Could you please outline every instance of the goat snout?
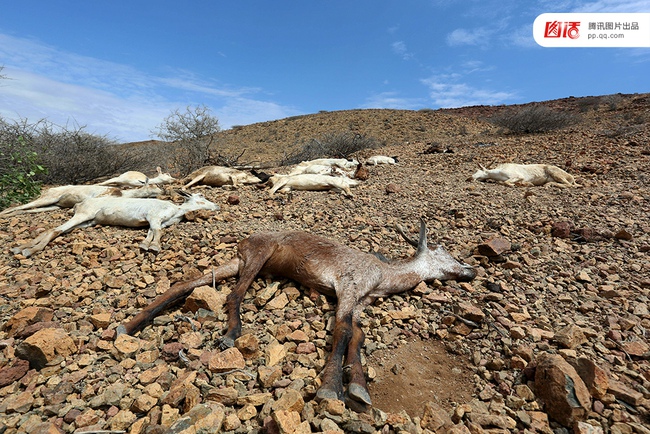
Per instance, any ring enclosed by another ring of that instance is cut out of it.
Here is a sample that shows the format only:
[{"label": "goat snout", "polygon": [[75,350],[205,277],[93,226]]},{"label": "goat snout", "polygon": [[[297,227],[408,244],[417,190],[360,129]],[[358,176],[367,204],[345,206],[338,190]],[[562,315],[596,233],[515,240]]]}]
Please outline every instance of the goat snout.
[{"label": "goat snout", "polygon": [[463,264],[462,269],[458,276],[455,280],[462,282],[467,282],[471,281],[476,277],[477,273],[474,267],[473,267],[469,265]]}]

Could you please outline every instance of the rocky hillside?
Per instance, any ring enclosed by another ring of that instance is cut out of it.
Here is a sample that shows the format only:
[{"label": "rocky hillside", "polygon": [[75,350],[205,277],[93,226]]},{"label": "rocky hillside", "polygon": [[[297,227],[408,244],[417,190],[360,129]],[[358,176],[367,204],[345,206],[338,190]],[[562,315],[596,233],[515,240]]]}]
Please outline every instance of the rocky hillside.
[{"label": "rocky hillside", "polygon": [[[5,243],[0,255],[0,432],[247,432],[294,433],[323,432],[474,432],[594,432],[647,433],[650,422],[650,311],[650,95],[617,95],[599,98],[569,98],[545,104],[580,116],[580,122],[556,132],[520,136],[506,135],[484,118],[513,107],[476,107],[443,111],[356,110],[324,113],[234,128],[220,133],[223,152],[245,152],[246,160],[272,163],[308,139],[333,131],[355,131],[386,143],[377,153],[399,156],[399,165],[370,167],[370,177],[354,189],[352,199],[333,192],[295,192],[271,197],[264,186],[194,188],[221,206],[220,212],[191,214],[188,220],[165,230],[159,255],[139,250],[147,230],[112,227],[83,228],[60,237],[29,259],[8,250],[69,219],[66,210],[0,219],[0,233]],[[361,322],[366,338],[362,355],[374,408],[360,413],[338,401],[313,401],[331,342],[336,302],[286,279],[256,279],[242,305],[243,334],[233,350],[221,351],[215,343],[227,327],[223,303],[235,280],[199,289],[185,303],[165,312],[136,336],[116,336],[115,329],[174,283],[209,272],[236,254],[236,241],[261,230],[299,229],[319,234],[363,251],[375,251],[395,260],[414,254],[393,228],[399,223],[415,233],[420,216],[428,223],[430,241],[441,244],[454,256],[476,267],[479,276],[470,283],[436,281],[419,285],[412,291],[377,301],[363,311]],[[499,162],[555,164],[574,175],[581,188],[510,187],[469,181],[479,162],[487,165]],[[181,201],[171,188],[165,197]]]}]

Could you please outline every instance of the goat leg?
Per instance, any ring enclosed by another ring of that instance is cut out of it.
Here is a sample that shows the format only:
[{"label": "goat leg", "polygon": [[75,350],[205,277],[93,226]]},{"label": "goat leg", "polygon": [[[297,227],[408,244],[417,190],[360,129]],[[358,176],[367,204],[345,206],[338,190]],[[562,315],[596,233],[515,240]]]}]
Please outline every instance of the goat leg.
[{"label": "goat leg", "polygon": [[219,339],[218,346],[223,350],[233,347],[236,339],[240,337],[242,328],[240,307],[246,291],[255,278],[259,269],[256,269],[252,272],[246,272],[250,270],[244,269],[237,284],[227,298],[228,324],[228,329],[225,335]]},{"label": "goat leg", "polygon": [[46,245],[61,234],[62,232],[57,228],[46,231],[30,242],[24,244],[20,246],[16,247],[12,249],[12,253],[17,254],[21,254],[26,257],[30,257],[35,253],[40,251],[44,249]]},{"label": "goat leg", "polygon": [[150,226],[148,230],[147,235],[145,239],[141,244],[140,242],[139,248],[146,251],[149,250],[150,245],[153,238],[153,228]]},{"label": "goat leg", "polygon": [[117,327],[117,334],[127,334],[131,335],[140,330],[154,318],[157,314],[163,310],[184,299],[197,287],[211,284],[213,281],[220,281],[237,275],[239,267],[239,259],[235,258],[214,270],[214,273],[210,273],[190,281],[175,284],[164,293],[159,296],[139,313],[130,321]]},{"label": "goat leg", "polygon": [[355,401],[353,404],[364,407],[366,409],[373,404],[367,389],[367,385],[361,362],[360,353],[365,337],[358,318],[358,313],[355,308],[355,314],[352,321],[352,335],[347,349],[346,364],[351,366],[350,377],[350,382],[348,387],[347,402],[351,400]]},{"label": "goat leg", "polygon": [[273,255],[278,245],[269,245],[260,250],[257,246],[251,246],[248,238],[239,243],[238,248],[238,258],[239,280],[227,298],[228,329],[225,335],[219,339],[218,345],[222,349],[230,348],[234,346],[234,342],[241,334],[241,330],[242,326],[241,319],[240,307],[246,292],[258,274]]},{"label": "goat leg", "polygon": [[319,400],[328,399],[333,399],[344,400],[342,374],[343,374],[342,365],[343,357],[350,341],[352,332],[352,314],[350,313],[341,318],[337,314],[337,318],[333,334],[332,351],[321,374],[322,376],[322,384],[315,397]]},{"label": "goat leg", "polygon": [[149,228],[147,236],[143,242],[139,246],[142,250],[151,251],[158,253],[161,251],[160,242],[163,224],[161,219],[154,219],[152,218],[149,222]]},{"label": "goat leg", "polygon": [[5,216],[9,217],[31,209],[43,207],[55,204],[58,198],[46,197],[42,197],[26,204],[6,209],[0,212],[0,216]]}]

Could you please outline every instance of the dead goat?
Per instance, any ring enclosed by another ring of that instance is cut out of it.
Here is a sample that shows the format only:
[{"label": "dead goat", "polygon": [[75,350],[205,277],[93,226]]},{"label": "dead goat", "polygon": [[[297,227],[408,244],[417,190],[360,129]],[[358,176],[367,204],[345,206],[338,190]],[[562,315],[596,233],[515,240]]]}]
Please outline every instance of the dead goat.
[{"label": "dead goat", "polygon": [[582,187],[575,180],[572,175],[555,166],[546,164],[524,164],[504,163],[497,166],[493,169],[487,169],[483,165],[479,164],[480,169],[473,174],[472,179],[475,181],[493,180],[502,184],[513,187],[519,185],[528,187],[533,186],[554,186],[563,188],[572,187]]},{"label": "dead goat", "polygon": [[388,164],[393,165],[397,164],[399,158],[395,156],[391,157],[387,156],[376,155],[370,157],[365,161],[366,165],[371,165],[375,166],[381,164]]},{"label": "dead goat", "polygon": [[92,226],[99,224],[103,225],[133,227],[150,227],[146,239],[139,245],[143,250],[160,251],[160,240],[162,233],[162,229],[180,222],[187,212],[199,210],[218,210],[219,206],[209,201],[199,194],[192,195],[186,195],[186,200],[181,206],[165,200],[153,199],[113,197],[98,197],[85,200],[74,206],[74,216],[64,224],[44,232],[33,240],[12,249],[13,253],[28,257],[44,249],[53,239],[74,229]]},{"label": "dead goat", "polygon": [[72,208],[78,203],[89,198],[111,196],[115,197],[146,198],[155,197],[163,193],[162,189],[155,185],[145,184],[143,187],[132,189],[122,190],[117,187],[94,185],[69,185],[49,188],[37,199],[29,203],[6,209],[0,212],[0,216],[4,217],[8,217],[24,213],[31,213],[49,211],[65,208]]},{"label": "dead goat", "polygon": [[176,180],[168,173],[163,173],[161,168],[157,166],[157,177],[149,178],[144,174],[137,171],[128,171],[120,175],[97,184],[96,185],[106,186],[129,187],[138,187],[144,185],[145,183],[152,184],[168,184],[173,182]]},{"label": "dead goat", "polygon": [[358,160],[348,160],[344,158],[321,158],[313,160],[304,161],[296,165],[289,174],[294,175],[308,173],[316,174],[321,172],[313,171],[316,169],[309,169],[310,166],[328,166],[331,168],[338,168],[345,172],[347,172],[356,168],[358,164]]},{"label": "dead goat", "polygon": [[313,174],[299,174],[295,175],[274,175],[269,180],[272,186],[270,190],[271,197],[279,190],[285,192],[292,190],[323,191],[330,190],[340,191],[348,197],[352,197],[351,187],[357,186],[359,181],[345,177],[327,175]]},{"label": "dead goat", "polygon": [[118,333],[132,334],[141,329],[161,311],[187,297],[194,288],[237,276],[239,280],[227,298],[228,330],[219,343],[222,350],[233,346],[241,332],[240,306],[247,290],[258,275],[290,278],[304,286],[338,299],[331,353],[322,372],[322,383],[316,395],[317,399],[344,399],[342,372],[343,360],[351,367],[347,396],[349,405],[367,408],[372,402],[368,391],[360,357],[364,336],[360,323],[360,315],[364,308],[376,299],[408,291],[423,281],[456,279],[470,282],[476,275],[475,269],[456,260],[440,245],[428,246],[425,223],[421,220],[418,240],[411,239],[398,225],[398,231],[406,241],[417,248],[415,255],[409,259],[385,262],[374,255],[357,250],[307,232],[293,231],[256,233],[238,243],[238,256],[210,273],[190,281],[175,284],[165,293],[159,296],[130,321],[117,327]]},{"label": "dead goat", "polygon": [[234,168],[219,166],[205,166],[193,172],[184,179],[186,183],[183,188],[188,188],[193,185],[200,184],[216,187],[220,187],[226,185],[232,185],[236,187],[242,184],[254,184],[263,182],[259,178],[251,174]]}]

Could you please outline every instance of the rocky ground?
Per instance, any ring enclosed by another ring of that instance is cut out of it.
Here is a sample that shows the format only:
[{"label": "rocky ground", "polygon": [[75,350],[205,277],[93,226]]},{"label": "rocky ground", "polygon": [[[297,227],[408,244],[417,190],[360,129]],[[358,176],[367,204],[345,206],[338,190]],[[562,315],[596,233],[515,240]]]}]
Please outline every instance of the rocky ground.
[{"label": "rocky ground", "polygon": [[[582,122],[557,132],[522,136],[504,135],[482,119],[497,109],[484,106],[445,112],[358,111],[325,113],[224,131],[224,141],[258,151],[259,161],[273,161],[283,141],[294,143],[297,136],[315,133],[304,125],[346,129],[377,127],[369,133],[387,143],[380,153],[399,156],[399,165],[371,167],[369,179],[354,189],[354,198],[326,192],[297,192],[268,197],[268,190],[253,185],[235,188],[196,188],[222,207],[217,213],[197,213],[166,231],[159,255],[138,250],[146,230],[106,227],[85,228],[63,236],[29,259],[9,253],[10,248],[69,218],[67,211],[27,215],[0,220],[3,248],[0,254],[0,433],[111,432],[296,432],[421,433],[591,432],[650,433],[650,348],[648,344],[650,279],[650,100],[648,94],[614,97],[615,104],[589,104],[577,98],[547,103],[554,107],[581,113]],[[244,333],[232,350],[220,351],[214,342],[225,330],[224,299],[234,281],[197,289],[185,304],[165,312],[136,336],[116,336],[115,329],[175,282],[205,273],[235,255],[236,241],[260,230],[301,229],[323,235],[364,251],[377,251],[390,258],[405,258],[414,252],[393,229],[397,222],[416,232],[419,217],[426,219],[431,240],[445,246],[452,254],[477,268],[478,276],[472,283],[431,282],[406,293],[381,300],[366,309],[361,322],[366,334],[364,361],[374,408],[359,414],[338,401],[314,402],[320,372],[330,348],[335,302],[285,279],[257,279],[243,304]],[[516,188],[468,181],[478,164],[505,162],[552,163],[572,173],[583,188]],[[181,200],[170,188],[168,198]]]}]

